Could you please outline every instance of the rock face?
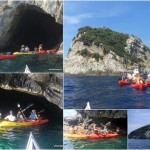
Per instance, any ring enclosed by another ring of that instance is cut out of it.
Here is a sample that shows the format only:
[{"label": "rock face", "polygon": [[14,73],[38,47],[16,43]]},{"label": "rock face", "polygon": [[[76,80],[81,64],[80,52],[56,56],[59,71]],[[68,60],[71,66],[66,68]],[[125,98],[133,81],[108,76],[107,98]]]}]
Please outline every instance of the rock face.
[{"label": "rock face", "polygon": [[142,127],[131,132],[128,137],[131,139],[150,139],[150,125],[148,125],[143,127]]},{"label": "rock face", "polygon": [[94,110],[90,111],[92,110],[83,110],[85,111],[80,111],[86,114],[90,117],[97,118],[111,118],[115,119],[122,118],[127,118],[127,111],[125,110],[120,110],[122,111],[118,110],[104,110],[106,111],[102,110],[101,111],[99,110],[100,111]]},{"label": "rock face", "polygon": [[41,43],[43,44],[45,49],[55,48],[59,49],[61,44],[63,40],[63,25],[62,27],[63,21],[63,2],[60,0],[49,1],[45,0],[41,1],[13,1],[10,0],[6,1],[0,1],[0,50],[8,50],[12,51],[15,50],[19,50],[21,44],[26,44],[29,46],[33,49],[36,45]]},{"label": "rock face", "polygon": [[[84,30],[84,32],[81,32],[79,28],[79,32],[76,37],[74,37],[69,51],[64,63],[64,70],[66,74],[107,74],[111,73],[111,74],[115,73],[115,74],[126,71],[127,70],[131,67],[138,64],[142,65],[145,69],[145,66],[148,72],[148,67],[149,67],[148,63],[150,60],[149,55],[150,57],[150,49],[145,45],[144,45],[140,39],[134,36],[126,35],[121,33],[115,32],[107,28],[101,28],[95,29],[89,27],[88,29]],[[106,36],[110,33],[110,37],[109,36],[105,38],[101,37],[105,34],[106,31]],[[122,39],[122,40],[116,38],[118,34]],[[118,41],[121,43],[119,46]],[[104,40],[101,43],[100,40]],[[106,40],[110,38],[109,41]],[[96,40],[100,39],[98,42]],[[120,42],[123,41],[125,42],[123,43]],[[103,33],[103,35],[100,34]]]},{"label": "rock face", "polygon": [[93,123],[96,123],[99,127],[103,125],[101,124],[109,126],[112,130],[113,132],[116,127],[120,127],[121,129],[126,130],[127,128],[127,111],[123,110],[77,110],[78,114],[72,118],[64,118],[64,123],[66,126],[75,125],[79,125],[85,128],[87,128],[91,129],[91,128],[93,125]]},{"label": "rock face", "polygon": [[44,97],[50,102],[56,105],[61,108],[63,108],[63,74],[34,74],[30,77],[26,74],[0,74],[0,87],[7,90],[16,90],[30,94],[38,96],[42,96]]}]

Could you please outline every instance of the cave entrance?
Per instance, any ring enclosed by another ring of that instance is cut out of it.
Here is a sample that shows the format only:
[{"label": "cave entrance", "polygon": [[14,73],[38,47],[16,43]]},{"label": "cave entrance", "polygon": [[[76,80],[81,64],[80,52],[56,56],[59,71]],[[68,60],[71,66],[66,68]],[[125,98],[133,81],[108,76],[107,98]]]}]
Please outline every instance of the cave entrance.
[{"label": "cave entrance", "polygon": [[4,49],[11,51],[16,51],[20,50],[20,46],[23,45],[21,44],[28,45],[31,50],[33,50],[35,46],[38,46],[39,44],[43,44],[44,49],[47,49],[58,48],[63,39],[63,26],[55,21],[55,18],[54,18],[43,10],[37,6],[33,5],[25,4],[21,4],[14,10],[15,14],[12,21],[10,30],[9,31],[7,36],[9,37],[8,41],[4,47]]},{"label": "cave entrance", "polygon": [[3,118],[8,115],[10,110],[12,110],[14,115],[16,115],[18,110],[17,103],[20,103],[22,109],[26,108],[29,104],[33,103],[34,105],[34,106],[26,110],[24,113],[26,116],[27,117],[29,116],[32,109],[36,109],[37,111],[38,112],[43,109],[46,111],[41,114],[42,116],[47,118],[51,121],[62,121],[63,115],[63,111],[57,106],[56,105],[49,102],[43,97],[37,96],[32,95],[16,91],[12,90],[5,90],[0,88],[0,113],[2,113],[2,118]]}]

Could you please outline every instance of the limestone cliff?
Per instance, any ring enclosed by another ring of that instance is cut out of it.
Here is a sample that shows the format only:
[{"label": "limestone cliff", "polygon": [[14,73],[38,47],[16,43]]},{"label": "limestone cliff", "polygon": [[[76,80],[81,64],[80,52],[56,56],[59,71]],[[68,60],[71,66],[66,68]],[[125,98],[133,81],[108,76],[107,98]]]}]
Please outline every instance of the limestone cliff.
[{"label": "limestone cliff", "polygon": [[131,139],[150,139],[150,125],[149,125],[142,127],[135,130],[130,133],[128,137]]},{"label": "limestone cliff", "polygon": [[55,0],[51,1],[47,0],[39,1],[35,0],[31,1],[32,0],[18,1],[7,0],[5,1],[0,1],[0,50],[4,50],[15,51],[19,50],[20,45],[22,44],[26,44],[30,46],[32,48],[36,45],[42,43],[47,49],[51,48],[55,48],[59,49],[63,46],[60,46],[63,40],[62,38],[63,36],[63,2],[60,0]]},{"label": "limestone cliff", "polygon": [[78,33],[76,37],[74,37],[66,59],[65,60],[64,65],[64,69],[66,74],[101,74],[118,73],[123,72],[127,70],[132,66],[140,64],[141,65],[149,71],[148,68],[149,67],[148,63],[150,60],[149,55],[150,57],[150,50],[147,46],[143,44],[141,40],[135,36],[121,33],[113,31],[110,29],[105,27],[99,28],[83,27],[78,30]]},{"label": "limestone cliff", "polygon": [[63,74],[59,74],[59,73],[57,74],[32,74],[32,76],[25,74],[0,74],[0,88],[2,88],[8,90],[15,90],[29,94],[45,97],[49,102],[54,104],[61,108],[63,108]]}]

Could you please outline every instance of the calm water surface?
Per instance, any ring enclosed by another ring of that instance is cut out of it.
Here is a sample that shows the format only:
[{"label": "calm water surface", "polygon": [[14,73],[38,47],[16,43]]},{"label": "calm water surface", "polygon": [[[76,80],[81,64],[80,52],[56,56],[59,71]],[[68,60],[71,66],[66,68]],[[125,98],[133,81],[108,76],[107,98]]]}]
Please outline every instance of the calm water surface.
[{"label": "calm water surface", "polygon": [[0,149],[25,149],[27,144],[30,132],[32,132],[34,136],[34,137],[39,145],[40,148],[43,149],[57,149],[61,148],[62,149],[63,140],[62,125],[60,125],[60,123],[49,122],[48,124],[38,126],[30,127],[25,127],[7,128],[0,128]]},{"label": "calm water surface", "polygon": [[62,72],[63,70],[63,58],[59,55],[55,55],[57,54],[49,53],[51,54],[41,55],[19,55],[15,58],[14,59],[0,60],[0,72],[24,72],[26,64],[27,65],[28,65],[31,72]]},{"label": "calm water surface", "polygon": [[127,138],[125,137],[117,137],[119,138],[103,139],[89,139],[85,140],[81,139],[82,140],[68,139],[64,139],[64,149],[126,149],[127,147]]},{"label": "calm water surface", "polygon": [[150,149],[150,139],[129,139],[128,142],[128,148],[131,149]]},{"label": "calm water surface", "polygon": [[137,90],[132,88],[128,85],[128,86],[119,87],[117,82],[120,77],[108,76],[91,76],[93,77],[87,76],[83,76],[85,77],[79,76],[65,76],[64,87],[65,92],[64,101],[64,107],[70,109],[74,108],[76,109],[80,109],[89,101],[92,109],[134,109],[132,108],[140,109],[138,108],[146,109],[150,109],[150,88],[148,88],[144,91]]}]

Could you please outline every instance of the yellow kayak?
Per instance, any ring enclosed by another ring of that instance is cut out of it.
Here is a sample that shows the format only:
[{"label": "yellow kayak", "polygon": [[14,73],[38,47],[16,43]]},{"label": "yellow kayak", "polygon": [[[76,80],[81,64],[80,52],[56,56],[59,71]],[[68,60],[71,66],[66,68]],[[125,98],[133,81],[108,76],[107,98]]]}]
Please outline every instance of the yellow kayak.
[{"label": "yellow kayak", "polygon": [[48,121],[48,119],[45,119],[41,120],[33,120],[31,121],[17,122],[18,121],[14,122],[4,120],[0,122],[0,127],[11,127],[24,126],[34,126],[47,123]]},{"label": "yellow kayak", "polygon": [[97,134],[93,133],[88,135],[84,134],[77,134],[65,133],[64,136],[70,138],[85,138],[94,139],[107,138],[112,138],[120,136],[116,133],[112,133],[102,134]]},{"label": "yellow kayak", "polygon": [[31,52],[15,52],[12,54],[18,55],[22,55],[23,54],[27,55],[34,54]]},{"label": "yellow kayak", "polygon": [[75,138],[85,138],[88,137],[84,134],[76,134],[68,133],[64,133],[64,137]]}]

